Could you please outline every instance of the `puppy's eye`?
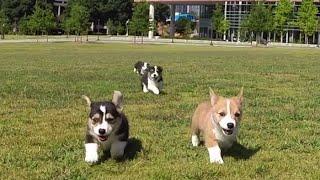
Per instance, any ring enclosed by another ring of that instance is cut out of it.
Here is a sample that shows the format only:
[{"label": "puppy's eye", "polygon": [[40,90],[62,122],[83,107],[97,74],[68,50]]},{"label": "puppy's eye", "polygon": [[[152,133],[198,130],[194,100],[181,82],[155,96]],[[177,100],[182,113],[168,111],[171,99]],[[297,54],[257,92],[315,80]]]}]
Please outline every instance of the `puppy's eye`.
[{"label": "puppy's eye", "polygon": [[240,117],[240,113],[238,112],[237,111],[234,115],[236,116],[234,117]]},{"label": "puppy's eye", "polygon": [[226,116],[225,115],[225,113],[223,112],[219,112],[221,113],[217,113],[222,117]]},{"label": "puppy's eye", "polygon": [[114,123],[115,121],[116,120],[112,118],[108,118],[105,120],[109,123]]},{"label": "puppy's eye", "polygon": [[94,118],[91,120],[95,123],[99,122],[100,119],[98,118]]}]

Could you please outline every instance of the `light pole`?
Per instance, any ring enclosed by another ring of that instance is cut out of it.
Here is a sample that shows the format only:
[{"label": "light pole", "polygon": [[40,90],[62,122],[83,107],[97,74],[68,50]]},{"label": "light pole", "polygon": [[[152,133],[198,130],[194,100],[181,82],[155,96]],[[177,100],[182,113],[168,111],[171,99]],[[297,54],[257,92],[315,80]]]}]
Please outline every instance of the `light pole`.
[{"label": "light pole", "polygon": [[126,22],[126,36],[130,35],[128,34],[129,32],[128,25],[130,21],[129,18]]}]

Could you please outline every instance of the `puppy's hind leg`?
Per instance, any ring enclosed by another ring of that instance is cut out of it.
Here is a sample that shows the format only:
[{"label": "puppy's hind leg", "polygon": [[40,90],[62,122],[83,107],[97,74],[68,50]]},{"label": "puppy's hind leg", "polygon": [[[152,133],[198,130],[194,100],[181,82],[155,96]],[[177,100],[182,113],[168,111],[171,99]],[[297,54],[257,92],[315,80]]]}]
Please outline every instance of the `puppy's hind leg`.
[{"label": "puppy's hind leg", "polygon": [[114,159],[118,160],[122,158],[123,158],[125,148],[127,144],[127,141],[117,141],[113,143],[112,143],[110,152],[112,160],[113,159]]},{"label": "puppy's hind leg", "polygon": [[192,136],[191,139],[192,144],[194,147],[199,146],[200,142],[199,135],[200,135],[200,131],[197,125],[198,124],[194,122],[196,121],[192,121],[191,129],[192,133],[191,131]]}]

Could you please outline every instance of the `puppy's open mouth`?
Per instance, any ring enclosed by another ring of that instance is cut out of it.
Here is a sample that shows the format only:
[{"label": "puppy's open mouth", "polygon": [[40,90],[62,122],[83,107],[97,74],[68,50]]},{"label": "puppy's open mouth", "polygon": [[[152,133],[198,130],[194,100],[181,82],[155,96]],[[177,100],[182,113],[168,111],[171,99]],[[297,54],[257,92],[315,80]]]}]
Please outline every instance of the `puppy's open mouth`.
[{"label": "puppy's open mouth", "polygon": [[109,138],[107,136],[98,136],[100,141],[105,141]]},{"label": "puppy's open mouth", "polygon": [[222,129],[224,133],[224,134],[229,135],[233,134],[233,130],[227,129],[222,128]]}]

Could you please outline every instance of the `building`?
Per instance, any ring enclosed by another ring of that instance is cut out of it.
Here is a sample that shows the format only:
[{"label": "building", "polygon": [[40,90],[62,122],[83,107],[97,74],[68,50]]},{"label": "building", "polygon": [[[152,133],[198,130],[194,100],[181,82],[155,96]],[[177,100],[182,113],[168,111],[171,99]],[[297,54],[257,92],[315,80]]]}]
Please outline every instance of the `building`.
[{"label": "building", "polygon": [[[211,23],[211,19],[214,7],[218,2],[224,6],[224,15],[226,19],[230,22],[230,27],[229,31],[225,34],[224,39],[231,41],[240,41],[240,26],[245,17],[250,11],[251,5],[257,1],[249,0],[236,0],[232,1],[218,0],[146,0],[150,4],[150,21],[154,21],[154,10],[153,5],[157,3],[168,4],[170,7],[170,14],[171,18],[170,25],[170,35],[173,36],[175,32],[174,29],[174,16],[175,12],[186,11],[190,11],[191,6],[193,10],[197,8],[196,14],[198,14],[199,23],[197,27],[198,27],[199,37],[211,37],[212,27]],[[298,28],[292,25],[287,27],[287,32],[283,38],[285,42],[294,42],[295,39],[301,38],[301,34]],[[302,0],[292,0],[294,7],[294,13],[297,13],[300,6]],[[277,5],[278,0],[266,0],[265,3],[273,6]],[[320,19],[320,0],[314,0],[315,5],[318,7],[318,16]],[[268,35],[264,34],[263,37],[270,40],[271,34],[269,33]],[[316,34],[312,37],[312,42],[316,42]],[[149,32],[149,38],[153,38],[153,32]],[[135,2],[141,2],[145,0],[135,0]],[[320,36],[318,33],[318,39]]]},{"label": "building", "polygon": [[57,15],[59,18],[61,14],[62,14],[66,7],[68,2],[68,0],[55,0],[54,3],[54,8],[56,13],[57,11]]}]

